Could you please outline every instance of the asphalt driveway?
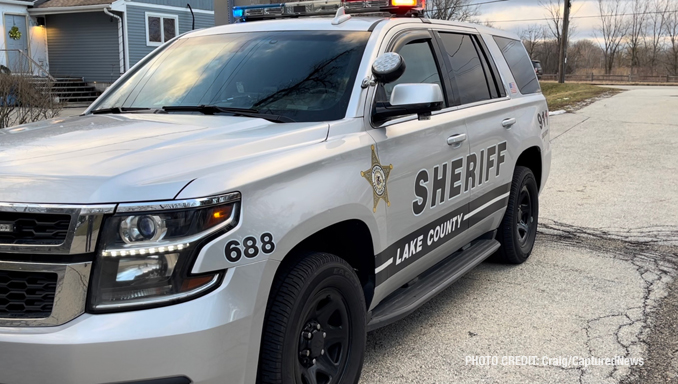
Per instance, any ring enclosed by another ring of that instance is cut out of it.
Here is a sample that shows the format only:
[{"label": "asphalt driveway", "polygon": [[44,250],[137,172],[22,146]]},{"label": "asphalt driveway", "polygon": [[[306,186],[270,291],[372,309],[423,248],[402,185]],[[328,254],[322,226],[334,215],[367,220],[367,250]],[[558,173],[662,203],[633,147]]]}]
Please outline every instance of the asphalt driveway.
[{"label": "asphalt driveway", "polygon": [[598,101],[575,113],[551,117],[553,160],[550,178],[540,198],[540,232],[531,259],[518,267],[485,262],[408,318],[369,334],[362,383],[572,383],[665,382],[678,379],[678,288],[673,282],[678,266],[678,87],[625,87],[626,92]]}]

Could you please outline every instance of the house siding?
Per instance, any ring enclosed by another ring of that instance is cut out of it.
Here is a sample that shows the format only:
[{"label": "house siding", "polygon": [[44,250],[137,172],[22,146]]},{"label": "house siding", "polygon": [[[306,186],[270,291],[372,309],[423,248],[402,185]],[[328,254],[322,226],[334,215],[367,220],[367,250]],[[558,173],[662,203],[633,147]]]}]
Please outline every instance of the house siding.
[{"label": "house siding", "polygon": [[120,70],[118,32],[118,21],[102,12],[89,12],[88,13],[49,15],[46,20],[48,49],[48,57],[51,75],[59,77],[82,77],[88,82],[111,82],[118,78]]},{"label": "house siding", "polygon": [[192,0],[188,1],[184,0],[134,0],[134,2],[139,3],[143,3],[161,5],[172,6],[182,8],[186,8],[187,3],[190,3],[193,9],[197,9],[213,11],[214,9],[214,4],[213,0]]},{"label": "house siding", "polygon": [[[127,6],[127,25],[129,48],[129,52],[130,68],[144,57],[158,47],[154,46],[147,46],[146,33],[146,20],[145,16],[146,12],[174,15],[178,15],[179,34],[184,33],[191,30],[192,22],[191,13],[187,10],[179,10],[161,9],[139,6]],[[214,14],[195,13],[195,28],[197,29],[210,27],[214,26]],[[196,1],[191,1],[192,4]]]}]

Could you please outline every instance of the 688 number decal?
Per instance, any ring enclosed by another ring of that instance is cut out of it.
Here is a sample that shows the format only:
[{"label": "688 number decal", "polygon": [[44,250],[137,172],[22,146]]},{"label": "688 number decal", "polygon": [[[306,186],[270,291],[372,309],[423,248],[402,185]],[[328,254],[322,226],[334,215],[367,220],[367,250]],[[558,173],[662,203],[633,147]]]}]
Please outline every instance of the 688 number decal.
[{"label": "688 number decal", "polygon": [[269,254],[275,250],[275,245],[273,235],[267,232],[260,235],[258,239],[256,237],[252,236],[247,237],[242,240],[242,244],[236,240],[229,241],[225,247],[225,256],[228,261],[235,263],[242,259],[242,257],[249,258],[256,258],[260,253]]}]

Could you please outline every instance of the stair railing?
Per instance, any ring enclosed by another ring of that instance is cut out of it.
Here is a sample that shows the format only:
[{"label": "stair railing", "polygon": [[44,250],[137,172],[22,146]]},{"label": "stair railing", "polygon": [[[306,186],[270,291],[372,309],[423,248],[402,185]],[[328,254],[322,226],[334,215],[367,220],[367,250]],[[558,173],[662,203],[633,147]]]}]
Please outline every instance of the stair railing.
[{"label": "stair railing", "polygon": [[47,70],[27,54],[27,53],[20,49],[0,49],[0,51],[5,52],[19,52],[22,56],[26,58],[31,62],[52,81],[54,82],[57,80],[52,76],[51,76]]}]

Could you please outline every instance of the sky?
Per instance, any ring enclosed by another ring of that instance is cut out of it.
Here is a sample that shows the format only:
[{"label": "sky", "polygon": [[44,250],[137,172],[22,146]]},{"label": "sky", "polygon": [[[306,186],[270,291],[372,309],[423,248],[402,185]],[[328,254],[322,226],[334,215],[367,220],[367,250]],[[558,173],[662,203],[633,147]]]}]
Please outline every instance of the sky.
[{"label": "sky", "polygon": [[[542,19],[546,18],[548,14],[544,7],[540,5],[538,0],[507,0],[505,1],[480,5],[479,9],[481,13],[479,19],[483,21],[491,21],[494,27],[508,30],[515,33],[519,33],[521,29],[525,29],[527,25],[533,24],[547,26],[547,20],[514,22],[509,22],[509,20]],[[599,13],[597,0],[572,0],[571,17],[576,17],[571,19],[571,25],[575,25],[575,34],[570,36],[571,41],[583,39],[590,39],[595,40],[595,32],[599,26],[600,20],[598,17],[577,19],[576,16],[597,16]],[[471,3],[482,3],[490,0],[470,0]]]}]

